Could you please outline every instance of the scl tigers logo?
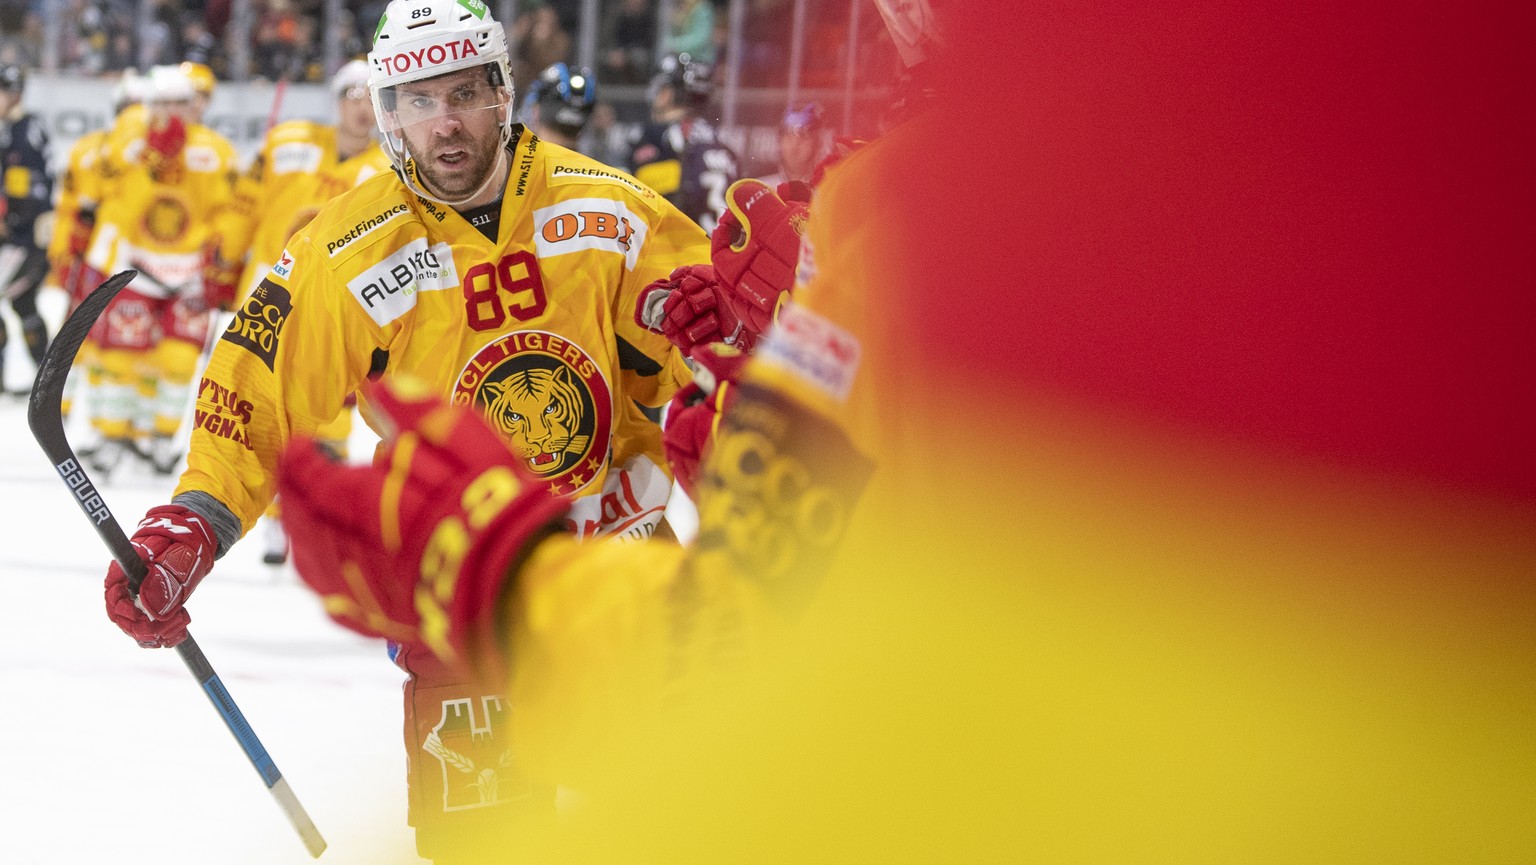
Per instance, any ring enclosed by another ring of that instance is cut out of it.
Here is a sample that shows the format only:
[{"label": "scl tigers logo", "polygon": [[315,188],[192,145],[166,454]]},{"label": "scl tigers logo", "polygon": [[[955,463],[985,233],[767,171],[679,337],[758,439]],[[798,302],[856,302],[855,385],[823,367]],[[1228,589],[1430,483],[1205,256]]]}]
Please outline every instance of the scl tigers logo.
[{"label": "scl tigers logo", "polygon": [[183,239],[189,229],[190,215],[186,203],[177,196],[162,194],[156,196],[144,210],[142,224],[145,233],[156,242],[163,244],[173,244]]},{"label": "scl tigers logo", "polygon": [[522,369],[499,381],[486,383],[485,391],[493,395],[486,412],[494,425],[510,439],[516,452],[527,461],[527,466],[537,475],[544,476],[558,471],[573,454],[579,455],[584,452],[591,436],[575,433],[587,413],[580,390],[565,366],[554,369]]},{"label": "scl tigers logo", "polygon": [[547,481],[552,494],[568,495],[579,491],[594,479],[607,458],[611,426],[612,406],[609,387],[596,363],[583,349],[559,336],[541,331],[520,331],[502,337],[479,351],[468,363],[458,378],[453,399],[456,404],[477,406],[509,442],[513,450],[536,477]]}]

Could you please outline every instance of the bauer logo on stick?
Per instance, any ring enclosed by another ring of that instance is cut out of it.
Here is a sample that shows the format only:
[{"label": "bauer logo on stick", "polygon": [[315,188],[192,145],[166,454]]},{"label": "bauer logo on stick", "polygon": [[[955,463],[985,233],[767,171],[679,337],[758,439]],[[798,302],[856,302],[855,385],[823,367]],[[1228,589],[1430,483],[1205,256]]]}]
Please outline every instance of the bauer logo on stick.
[{"label": "bauer logo on stick", "polygon": [[83,471],[73,459],[67,459],[55,466],[57,470],[66,483],[70,487],[85,513],[98,525],[114,518]]}]

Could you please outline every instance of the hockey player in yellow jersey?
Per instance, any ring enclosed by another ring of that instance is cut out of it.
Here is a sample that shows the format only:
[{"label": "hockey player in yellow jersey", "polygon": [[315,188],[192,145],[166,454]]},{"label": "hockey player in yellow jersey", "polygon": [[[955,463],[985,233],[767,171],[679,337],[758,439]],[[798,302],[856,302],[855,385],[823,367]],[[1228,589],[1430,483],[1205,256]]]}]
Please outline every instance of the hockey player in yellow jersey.
[{"label": "hockey player in yellow jersey", "polygon": [[[86,267],[85,258],[96,225],[96,211],[106,179],[105,154],[114,125],[130,114],[140,114],[145,80],[131,68],[123,73],[112,92],[113,124],[84,133],[69,150],[59,185],[59,196],[48,254],[50,266],[49,283],[62,288],[67,294],[71,310],[104,279],[105,275]],[[88,338],[82,345],[68,379],[61,405],[65,417],[71,412],[74,393],[80,384],[78,370],[91,367],[95,341]]]},{"label": "hockey player in yellow jersey", "polygon": [[[386,11],[371,54],[369,86],[384,144],[396,168],[332,200],[291,241],[217,342],[198,390],[191,450],[172,504],[154,508],[136,538],[153,572],[134,602],[119,568],[108,569],[108,616],[143,645],[167,646],[183,640],[188,616],[182,604],[217,556],[252,527],[274,493],[277,455],[293,435],[312,435],[369,376],[419,378],[456,403],[480,409],[519,453],[545,495],[569,500],[568,529],[576,536],[645,539],[658,530],[671,487],[658,429],[639,406],[661,407],[690,376],[681,357],[665,339],[635,321],[636,300],[648,284],[709,256],[707,235],[665,199],[624,173],[540,140],[518,124],[503,28],[477,0],[395,0]],[[497,734],[510,709],[495,691],[465,683],[426,653],[403,651],[395,660],[410,673],[405,692],[412,817],[423,854],[446,862],[480,824],[501,824],[506,806],[547,812],[554,801],[548,788],[533,791]],[[168,563],[156,557],[170,539],[197,541],[202,553]],[[468,760],[490,775],[469,786],[459,774]]]},{"label": "hockey player in yellow jersey", "polygon": [[344,65],[330,80],[330,89],[337,101],[337,123],[330,125],[308,120],[290,120],[275,125],[267,134],[260,151],[236,184],[235,207],[221,225],[220,257],[225,261],[240,266],[239,293],[242,297],[267,275],[289,237],[311,220],[325,201],[380,172],[390,170],[390,162],[376,142],[376,124],[367,88],[368,68],[365,61],[353,60]]},{"label": "hockey player in yellow jersey", "polygon": [[189,395],[189,390],[208,331],[210,315],[203,293],[206,248],[215,237],[213,226],[230,203],[237,158],[230,142],[194,120],[196,91],[187,75],[176,66],[152,68],[145,93],[147,111],[142,138],[126,117],[109,136],[103,167],[106,173],[86,262],[94,271],[111,272],[131,267],[140,274],[106,311],[94,335],[98,348],[92,373],[93,423],[102,440],[91,459],[99,471],[110,472],[127,453],[142,453],[157,471],[170,474],[181,457],[173,444]]},{"label": "hockey player in yellow jersey", "polygon": [[[377,128],[368,87],[368,64],[360,59],[345,63],[331,78],[330,88],[336,99],[337,116],[335,126],[308,120],[293,120],[279,123],[268,132],[261,150],[237,183],[234,204],[220,226],[220,243],[209,264],[224,276],[221,287],[233,298],[251,292],[276,263],[288,239],[312,219],[327,201],[378,173],[392,170],[389,159],[377,143]],[[280,565],[287,558],[287,540],[278,521],[278,504],[274,501],[263,522],[264,562]],[[354,412],[351,400],[333,419],[317,431],[317,437],[342,456],[346,456]]]}]

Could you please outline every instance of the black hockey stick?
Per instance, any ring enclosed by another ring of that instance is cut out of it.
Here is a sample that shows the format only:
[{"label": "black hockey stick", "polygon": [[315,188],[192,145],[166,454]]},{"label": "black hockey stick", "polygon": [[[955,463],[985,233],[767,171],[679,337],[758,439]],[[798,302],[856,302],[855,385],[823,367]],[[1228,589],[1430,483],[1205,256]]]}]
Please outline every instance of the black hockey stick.
[{"label": "black hockey stick", "polygon": [[[138,273],[127,269],[106,280],[87,297],[60,328],[39,369],[28,406],[28,422],[33,435],[128,578],[130,590],[136,595],[147,569],[84,470],[67,441],[60,409],[65,381],[81,344],[107,305]],[[314,858],[320,856],[327,844],[190,634],[175,649],[190,670]]]}]

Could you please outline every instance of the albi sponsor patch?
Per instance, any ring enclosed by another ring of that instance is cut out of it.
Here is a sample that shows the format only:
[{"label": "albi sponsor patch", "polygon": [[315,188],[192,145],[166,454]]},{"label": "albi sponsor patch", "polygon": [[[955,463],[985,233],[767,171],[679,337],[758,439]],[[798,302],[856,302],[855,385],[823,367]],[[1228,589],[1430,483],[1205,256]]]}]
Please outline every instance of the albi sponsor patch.
[{"label": "albi sponsor patch", "polygon": [[453,261],[451,246],[442,242],[429,247],[425,238],[416,238],[349,281],[348,288],[376,324],[383,326],[399,318],[415,306],[417,292],[457,289],[460,283]]},{"label": "albi sponsor patch", "polygon": [[243,303],[221,338],[244,348],[261,359],[269,370],[273,369],[281,331],[291,310],[291,296],[287,289],[267,279],[263,279]]}]

